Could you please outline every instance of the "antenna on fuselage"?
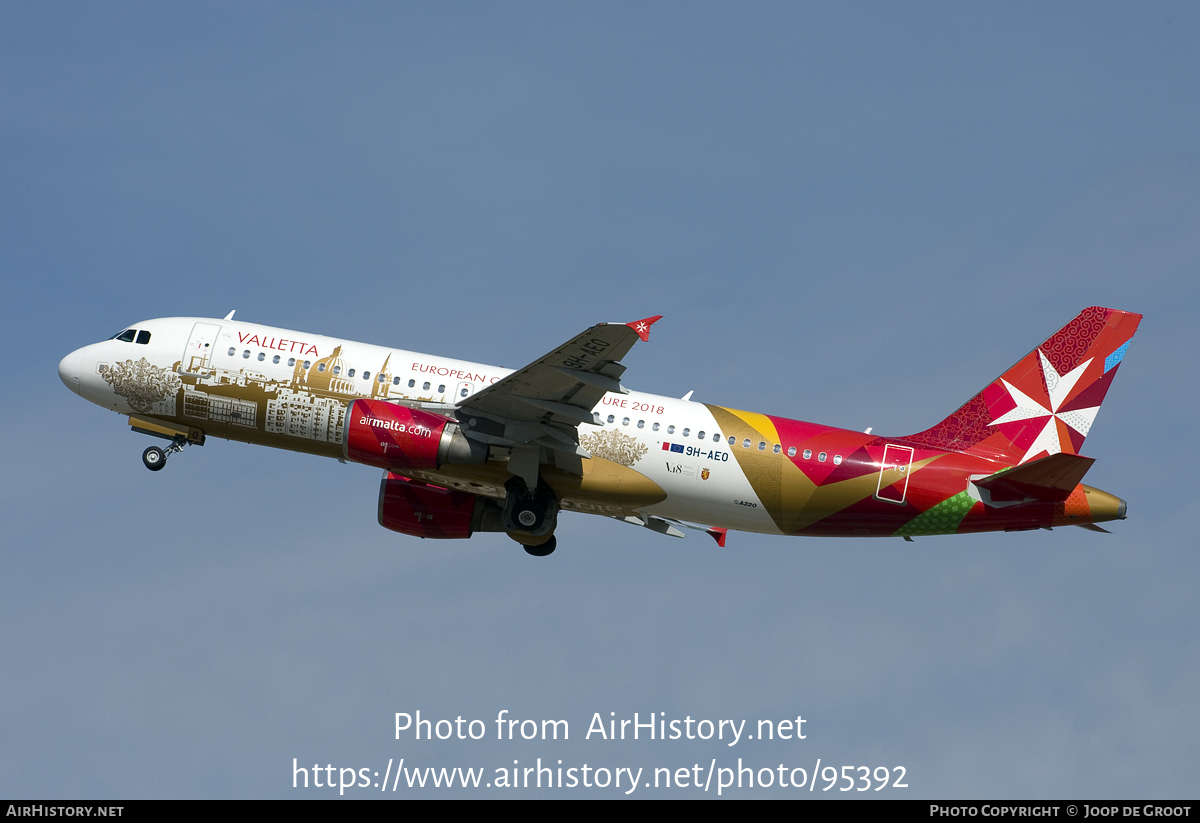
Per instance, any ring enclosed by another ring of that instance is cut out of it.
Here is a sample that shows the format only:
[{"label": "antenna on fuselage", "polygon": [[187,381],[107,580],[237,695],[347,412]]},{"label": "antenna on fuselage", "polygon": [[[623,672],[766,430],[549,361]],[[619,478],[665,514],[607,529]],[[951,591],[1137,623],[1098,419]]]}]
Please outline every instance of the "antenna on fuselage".
[{"label": "antenna on fuselage", "polygon": [[694,390],[687,392],[681,399],[685,401],[690,401],[691,398],[694,392]]},{"label": "antenna on fuselage", "polygon": [[236,311],[236,309],[231,311],[222,319],[227,320],[232,320]]}]

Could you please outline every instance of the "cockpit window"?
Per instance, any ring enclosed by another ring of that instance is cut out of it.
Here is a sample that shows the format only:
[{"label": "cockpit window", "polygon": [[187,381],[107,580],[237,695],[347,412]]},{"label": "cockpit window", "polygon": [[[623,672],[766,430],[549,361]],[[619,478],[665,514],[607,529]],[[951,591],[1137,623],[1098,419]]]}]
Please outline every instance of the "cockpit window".
[{"label": "cockpit window", "polygon": [[133,329],[127,329],[115,335],[111,339],[123,342],[134,342],[137,332]]},{"label": "cockpit window", "polygon": [[136,340],[137,344],[148,344],[151,338],[151,333],[147,330],[142,330],[138,332]]}]

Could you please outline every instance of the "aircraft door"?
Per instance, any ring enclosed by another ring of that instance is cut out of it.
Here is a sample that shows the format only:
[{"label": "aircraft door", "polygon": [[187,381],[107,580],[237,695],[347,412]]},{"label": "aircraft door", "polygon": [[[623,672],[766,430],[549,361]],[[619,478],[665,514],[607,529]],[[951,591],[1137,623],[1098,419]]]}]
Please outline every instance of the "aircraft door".
[{"label": "aircraft door", "polygon": [[212,356],[217,337],[222,326],[216,324],[197,322],[194,326],[184,352],[181,364],[181,371],[195,374],[212,368]]},{"label": "aircraft door", "polygon": [[463,400],[475,391],[475,387],[474,383],[465,381],[459,383],[457,387],[453,398],[453,402],[457,403]]},{"label": "aircraft door", "polygon": [[891,444],[886,444],[875,495],[877,499],[900,504],[905,502],[908,481],[914,450],[910,447]]}]

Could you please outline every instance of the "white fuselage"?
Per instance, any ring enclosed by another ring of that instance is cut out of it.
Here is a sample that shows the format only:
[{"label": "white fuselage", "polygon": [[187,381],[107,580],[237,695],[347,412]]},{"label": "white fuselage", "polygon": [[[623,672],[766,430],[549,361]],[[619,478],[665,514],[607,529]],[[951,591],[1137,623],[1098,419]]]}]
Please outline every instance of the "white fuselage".
[{"label": "white fuselage", "polygon": [[[189,422],[221,437],[340,457],[340,435],[331,423],[338,410],[321,410],[301,387],[292,399],[281,399],[298,369],[320,369],[325,404],[341,408],[357,397],[452,406],[511,373],[510,369],[239,321],[202,318],[162,318],[136,324],[132,341],[113,339],[83,347],[64,358],[59,367],[62,382],[85,399],[122,414]],[[646,451],[636,462],[636,470],[662,487],[667,499],[644,508],[644,513],[749,531],[779,533],[731,453],[728,439],[707,407],[701,403],[632,391],[627,394],[607,393],[593,410],[597,426],[580,425],[580,437],[616,430]],[[195,379],[196,386],[182,385],[183,409],[174,392],[154,388],[165,380],[178,388],[178,375]],[[267,385],[275,393],[271,401],[254,403],[247,399]]]}]

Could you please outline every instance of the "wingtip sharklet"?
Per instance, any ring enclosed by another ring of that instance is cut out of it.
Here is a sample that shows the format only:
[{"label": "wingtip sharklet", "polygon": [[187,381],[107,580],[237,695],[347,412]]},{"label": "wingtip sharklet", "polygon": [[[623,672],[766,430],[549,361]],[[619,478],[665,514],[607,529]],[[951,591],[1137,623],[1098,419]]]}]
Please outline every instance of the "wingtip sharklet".
[{"label": "wingtip sharklet", "polygon": [[648,342],[650,327],[662,317],[662,315],[657,315],[640,320],[626,323],[627,326],[635,331],[643,342]]}]

